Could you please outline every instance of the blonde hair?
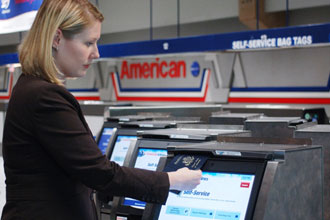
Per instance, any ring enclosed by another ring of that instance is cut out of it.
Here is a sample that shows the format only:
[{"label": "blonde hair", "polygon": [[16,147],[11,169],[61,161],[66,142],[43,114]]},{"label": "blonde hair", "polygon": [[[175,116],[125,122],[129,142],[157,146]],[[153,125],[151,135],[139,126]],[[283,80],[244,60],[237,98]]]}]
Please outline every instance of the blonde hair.
[{"label": "blonde hair", "polygon": [[30,30],[19,47],[18,50],[19,56],[19,60],[21,64],[23,73],[40,77],[52,83],[62,85],[62,81],[58,77],[60,73],[57,67],[56,67],[52,53],[53,40],[57,30],[58,29],[62,30],[64,37],[69,39],[81,32],[96,19],[101,22],[105,19],[104,18],[100,11],[92,4],[87,0],[44,0],[38,12]]}]

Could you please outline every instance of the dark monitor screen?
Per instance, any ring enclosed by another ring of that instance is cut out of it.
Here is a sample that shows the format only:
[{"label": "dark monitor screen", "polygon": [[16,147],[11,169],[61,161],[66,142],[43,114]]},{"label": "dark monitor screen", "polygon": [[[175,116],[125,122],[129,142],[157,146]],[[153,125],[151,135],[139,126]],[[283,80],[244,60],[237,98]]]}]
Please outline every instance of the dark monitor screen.
[{"label": "dark monitor screen", "polygon": [[98,146],[100,150],[101,150],[103,154],[106,154],[106,150],[109,143],[109,141],[113,133],[114,128],[103,127],[103,128],[100,135],[98,139]]},{"label": "dark monitor screen", "polygon": [[324,108],[314,108],[308,109],[308,108],[303,111],[303,113],[302,118],[307,120],[308,121],[317,122],[315,123],[322,124],[329,124],[329,119]]},{"label": "dark monitor screen", "polygon": [[132,140],[136,140],[137,138],[137,136],[125,135],[117,135],[116,140],[112,149],[110,160],[115,162],[119,164],[121,167],[124,163],[124,161],[128,150],[130,146]]},{"label": "dark monitor screen", "polygon": [[[142,148],[138,148],[138,153],[134,167],[137,168],[145,169],[155,171],[157,168],[160,157],[165,156],[166,158],[167,154],[167,150],[165,149],[160,149]],[[147,203],[126,197],[125,199],[124,197],[123,205],[128,206],[130,206],[143,209]]]}]

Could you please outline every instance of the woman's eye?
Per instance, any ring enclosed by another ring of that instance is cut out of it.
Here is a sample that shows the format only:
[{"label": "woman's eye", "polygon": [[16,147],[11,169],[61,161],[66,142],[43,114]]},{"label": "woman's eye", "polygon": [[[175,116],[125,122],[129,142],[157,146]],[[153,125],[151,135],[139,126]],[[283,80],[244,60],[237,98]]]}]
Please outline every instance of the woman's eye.
[{"label": "woman's eye", "polygon": [[91,42],[87,42],[86,44],[88,47],[94,44]]}]

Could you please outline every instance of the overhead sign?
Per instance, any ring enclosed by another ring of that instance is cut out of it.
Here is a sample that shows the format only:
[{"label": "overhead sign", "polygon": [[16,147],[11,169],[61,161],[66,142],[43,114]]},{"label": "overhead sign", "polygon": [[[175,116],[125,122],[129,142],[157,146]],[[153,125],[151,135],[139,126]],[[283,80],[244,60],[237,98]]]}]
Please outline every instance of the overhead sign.
[{"label": "overhead sign", "polygon": [[0,34],[3,34],[24,31],[29,30],[33,22],[37,12],[42,3],[42,0],[1,0],[0,17]]},{"label": "overhead sign", "polygon": [[232,42],[232,49],[251,49],[268,48],[283,47],[298,46],[302,46],[311,45],[313,42],[313,36],[311,35],[290,36],[269,38],[266,34],[264,34],[258,39],[240,40]]},{"label": "overhead sign", "polygon": [[121,59],[117,62],[118,72],[113,74],[112,73],[113,86],[116,96],[116,101],[176,101],[199,102],[205,102],[208,89],[210,75],[212,66],[210,62],[205,60],[204,56],[187,56],[183,58],[175,57],[136,58]]}]

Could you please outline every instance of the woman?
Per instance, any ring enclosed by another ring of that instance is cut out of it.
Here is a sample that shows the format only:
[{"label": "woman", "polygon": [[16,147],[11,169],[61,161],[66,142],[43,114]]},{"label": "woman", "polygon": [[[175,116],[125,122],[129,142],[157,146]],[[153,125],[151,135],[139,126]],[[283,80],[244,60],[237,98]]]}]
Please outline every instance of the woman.
[{"label": "woman", "polygon": [[109,161],[102,155],[93,138],[76,99],[63,87],[63,81],[67,77],[79,77],[84,76],[92,60],[99,57],[97,42],[100,37],[103,15],[87,0],[44,0],[39,10],[31,29],[19,48],[19,57],[23,72],[13,89],[6,116],[3,139],[3,153],[6,178],[6,203],[2,215],[1,220],[17,219],[50,220],[87,220],[96,219],[95,211],[91,194],[91,189],[99,190],[107,193],[111,196],[128,196],[148,202],[165,203],[170,189],[185,190],[193,189],[200,181],[202,171],[192,171],[184,168],[171,173],[149,171],[123,167]]}]

